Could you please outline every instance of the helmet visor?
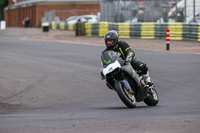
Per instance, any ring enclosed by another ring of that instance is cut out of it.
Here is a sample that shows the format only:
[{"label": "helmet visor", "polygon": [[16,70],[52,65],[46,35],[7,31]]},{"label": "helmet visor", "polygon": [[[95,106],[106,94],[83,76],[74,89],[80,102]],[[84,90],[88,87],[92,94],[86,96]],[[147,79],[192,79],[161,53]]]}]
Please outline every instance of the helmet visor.
[{"label": "helmet visor", "polygon": [[114,40],[112,40],[108,39],[107,42],[106,42],[108,46],[112,46],[112,45],[114,42]]}]

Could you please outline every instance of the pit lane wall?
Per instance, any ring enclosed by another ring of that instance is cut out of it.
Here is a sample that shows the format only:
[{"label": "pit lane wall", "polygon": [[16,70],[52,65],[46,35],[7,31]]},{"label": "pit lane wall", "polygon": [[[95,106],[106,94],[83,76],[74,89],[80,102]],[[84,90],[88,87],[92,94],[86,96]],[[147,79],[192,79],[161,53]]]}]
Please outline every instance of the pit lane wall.
[{"label": "pit lane wall", "polygon": [[120,38],[125,38],[138,37],[142,39],[165,39],[166,37],[166,30],[170,28],[170,40],[183,40],[196,41],[200,41],[200,24],[194,23],[189,24],[183,23],[163,23],[163,24],[148,22],[135,24],[127,23],[119,23],[101,22],[92,24],[88,23],[67,24],[63,22],[56,25],[52,22],[51,25],[51,29],[70,30],[71,30],[75,31],[77,36],[103,36],[110,30],[116,30],[118,33]]}]

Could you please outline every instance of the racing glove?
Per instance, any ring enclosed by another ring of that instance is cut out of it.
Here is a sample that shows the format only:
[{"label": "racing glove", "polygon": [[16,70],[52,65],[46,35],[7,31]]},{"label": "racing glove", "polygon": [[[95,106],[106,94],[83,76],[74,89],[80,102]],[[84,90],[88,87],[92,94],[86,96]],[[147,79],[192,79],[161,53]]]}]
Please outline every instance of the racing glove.
[{"label": "racing glove", "polygon": [[132,60],[134,54],[132,53],[134,52],[130,52],[128,56],[126,57],[126,61],[130,63]]}]

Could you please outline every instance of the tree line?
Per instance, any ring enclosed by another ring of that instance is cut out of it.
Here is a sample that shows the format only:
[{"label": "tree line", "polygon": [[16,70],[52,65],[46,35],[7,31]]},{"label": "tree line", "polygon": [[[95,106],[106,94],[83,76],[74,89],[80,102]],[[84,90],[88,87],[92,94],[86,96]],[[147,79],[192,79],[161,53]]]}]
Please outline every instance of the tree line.
[{"label": "tree line", "polygon": [[4,20],[4,9],[7,5],[8,7],[8,0],[0,0],[0,21],[3,20]]}]

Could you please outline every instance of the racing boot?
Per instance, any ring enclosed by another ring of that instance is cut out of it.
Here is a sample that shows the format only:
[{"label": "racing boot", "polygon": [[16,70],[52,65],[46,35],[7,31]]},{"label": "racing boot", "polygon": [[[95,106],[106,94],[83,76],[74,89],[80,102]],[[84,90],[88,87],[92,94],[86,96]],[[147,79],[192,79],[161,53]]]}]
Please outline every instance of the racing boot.
[{"label": "racing boot", "polygon": [[149,77],[149,72],[147,70],[147,74],[143,75],[142,76],[143,81],[144,79],[145,84],[149,85],[149,87],[153,86],[154,83],[152,82],[150,76]]}]

